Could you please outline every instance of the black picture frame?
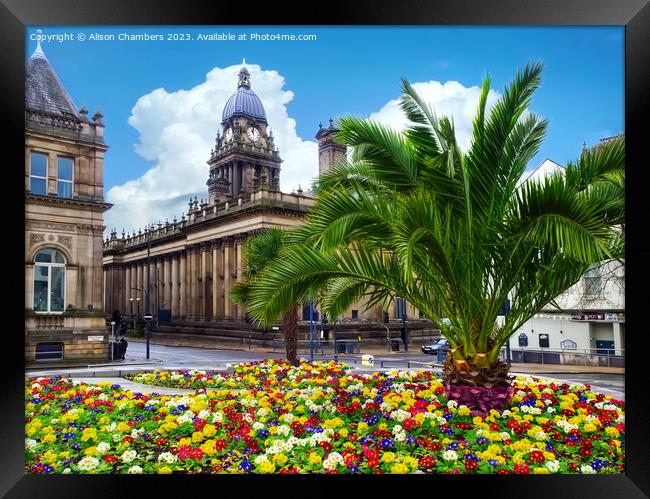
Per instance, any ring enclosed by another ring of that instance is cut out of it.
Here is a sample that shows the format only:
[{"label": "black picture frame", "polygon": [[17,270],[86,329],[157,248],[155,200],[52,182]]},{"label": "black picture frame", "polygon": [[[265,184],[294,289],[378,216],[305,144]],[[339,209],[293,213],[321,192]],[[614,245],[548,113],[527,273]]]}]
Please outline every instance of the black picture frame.
[{"label": "black picture frame", "polygon": [[[171,25],[356,25],[371,24],[394,25],[625,25],[626,137],[628,223],[626,265],[633,269],[626,279],[628,335],[626,339],[626,475],[553,476],[402,476],[399,484],[408,479],[417,480],[407,492],[427,495],[439,493],[442,484],[464,497],[469,495],[534,498],[563,497],[648,497],[650,493],[650,447],[648,383],[643,369],[647,365],[648,337],[642,325],[642,295],[647,278],[648,247],[644,245],[646,222],[644,196],[647,158],[642,155],[643,133],[650,109],[650,6],[647,0],[499,0],[438,0],[434,2],[378,0],[371,2],[311,2],[300,10],[275,2],[230,2],[143,0],[128,2],[121,0],[2,0],[0,7],[0,46],[3,137],[6,142],[3,168],[9,188],[4,190],[2,258],[5,295],[2,347],[3,385],[0,394],[3,421],[0,427],[1,456],[0,493],[10,497],[131,497],[144,494],[189,496],[197,485],[214,494],[226,493],[228,484],[236,487],[231,494],[250,494],[248,487],[253,483],[266,491],[311,494],[314,477],[291,478],[302,483],[284,483],[287,477],[268,477],[208,476],[33,476],[24,474],[24,382],[23,345],[19,331],[25,327],[19,312],[23,298],[24,227],[22,190],[24,155],[24,103],[25,27],[37,25],[148,24]],[[330,493],[351,493],[350,484],[356,482],[367,488],[354,494],[372,494],[384,490],[388,477],[362,477],[358,480],[330,482]],[[101,60],[88,71],[101,70]]]}]

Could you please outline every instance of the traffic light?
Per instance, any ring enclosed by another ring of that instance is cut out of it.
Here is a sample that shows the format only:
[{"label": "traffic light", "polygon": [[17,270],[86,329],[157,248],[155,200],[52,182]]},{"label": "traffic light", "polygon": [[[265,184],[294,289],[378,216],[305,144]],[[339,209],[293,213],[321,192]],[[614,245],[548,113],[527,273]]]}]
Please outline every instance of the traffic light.
[{"label": "traffic light", "polygon": [[390,317],[388,312],[387,311],[383,311],[383,321],[386,325],[389,321],[389,317]]}]

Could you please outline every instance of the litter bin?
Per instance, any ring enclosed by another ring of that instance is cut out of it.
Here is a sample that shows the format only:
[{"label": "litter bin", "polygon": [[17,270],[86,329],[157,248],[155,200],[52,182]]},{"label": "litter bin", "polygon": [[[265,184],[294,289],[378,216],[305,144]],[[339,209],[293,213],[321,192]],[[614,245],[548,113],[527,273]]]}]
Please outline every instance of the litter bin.
[{"label": "litter bin", "polygon": [[444,362],[446,359],[448,350],[440,348],[437,351],[437,361],[440,362]]},{"label": "litter bin", "polygon": [[336,345],[336,353],[345,353],[345,343],[339,342],[337,342]]},{"label": "litter bin", "polygon": [[392,341],[391,342],[391,351],[399,351],[400,349],[400,344],[399,340],[394,340]]},{"label": "litter bin", "polygon": [[346,344],[346,353],[354,353],[354,343],[351,342]]}]

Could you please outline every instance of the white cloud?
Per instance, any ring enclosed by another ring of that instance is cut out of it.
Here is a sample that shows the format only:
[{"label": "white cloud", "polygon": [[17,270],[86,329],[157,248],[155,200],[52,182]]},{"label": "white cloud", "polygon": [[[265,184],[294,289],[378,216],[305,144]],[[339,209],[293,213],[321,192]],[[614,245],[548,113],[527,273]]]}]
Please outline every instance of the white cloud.
[{"label": "white cloud", "polygon": [[[154,165],[143,175],[110,189],[107,194],[107,201],[115,205],[106,214],[107,231],[113,228],[131,230],[159,220],[171,219],[187,211],[187,202],[190,196],[207,197],[208,159],[221,123],[222,111],[227,100],[236,89],[237,75],[242,65],[234,65],[226,68],[215,68],[208,73],[205,81],[190,89],[172,92],[159,88],[141,97],[133,107],[129,122],[139,133],[139,143],[135,145],[135,151],[146,160],[154,161]],[[296,134],[296,121],[288,116],[287,105],[293,98],[293,92],[283,89],[286,80],[277,71],[263,70],[259,65],[246,64],[251,76],[252,88],[262,101],[282,159],[281,188],[286,192],[296,189],[300,183],[305,188],[318,173],[317,145],[315,141],[304,141]]]},{"label": "white cloud", "polygon": [[[475,116],[481,92],[481,88],[477,86],[467,87],[456,81],[448,81],[443,84],[437,81],[411,83],[413,87],[427,104],[428,103],[438,117],[447,116],[453,117],[457,141],[463,150],[467,150],[470,146],[472,134],[472,122]],[[406,128],[408,121],[399,107],[399,99],[394,99],[385,104],[380,110],[370,115],[370,119],[387,124],[398,130]],[[490,90],[487,101],[488,113],[500,95],[496,91]]]},{"label": "white cloud", "polygon": [[[190,196],[207,197],[207,161],[221,122],[222,111],[226,101],[235,90],[240,64],[224,68],[215,68],[208,73],[205,81],[190,89],[171,92],[159,88],[140,98],[133,107],[129,122],[139,133],[140,142],[134,146],[137,153],[155,164],[144,175],[112,188],[107,192],[107,200],[114,205],[106,214],[107,231],[113,228],[131,230],[159,220],[171,219],[187,211],[187,202]],[[286,79],[275,70],[263,70],[260,66],[247,64],[251,77],[252,88],[260,98],[264,106],[282,159],[281,184],[282,191],[289,192],[301,185],[305,189],[318,172],[317,143],[312,140],[304,140],[296,134],[296,121],[288,115],[287,105],[293,98],[293,92],[283,89]],[[480,94],[480,86],[466,87],[455,81],[446,82],[430,81],[413,83],[413,87],[431,105],[438,116],[453,116],[458,140],[463,149],[467,149],[471,140],[471,129]],[[399,107],[398,98],[385,104],[380,110],[371,114],[369,118],[401,130],[408,124]],[[488,109],[494,104],[500,94],[491,90],[488,99]]]}]

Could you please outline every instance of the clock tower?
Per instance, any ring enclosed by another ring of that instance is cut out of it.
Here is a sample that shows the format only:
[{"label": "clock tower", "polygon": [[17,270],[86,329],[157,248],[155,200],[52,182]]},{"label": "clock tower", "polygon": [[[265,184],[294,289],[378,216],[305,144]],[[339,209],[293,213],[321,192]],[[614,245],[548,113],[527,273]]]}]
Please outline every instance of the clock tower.
[{"label": "clock tower", "polygon": [[239,73],[238,88],[225,104],[222,116],[221,129],[217,134],[215,146],[208,161],[209,169],[208,187],[210,204],[237,199],[240,195],[244,197],[261,188],[279,191],[279,178],[281,159],[274,143],[272,134],[269,128],[264,108],[259,98],[251,89],[250,72],[243,66]]}]

